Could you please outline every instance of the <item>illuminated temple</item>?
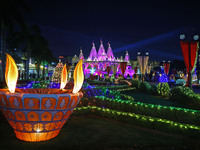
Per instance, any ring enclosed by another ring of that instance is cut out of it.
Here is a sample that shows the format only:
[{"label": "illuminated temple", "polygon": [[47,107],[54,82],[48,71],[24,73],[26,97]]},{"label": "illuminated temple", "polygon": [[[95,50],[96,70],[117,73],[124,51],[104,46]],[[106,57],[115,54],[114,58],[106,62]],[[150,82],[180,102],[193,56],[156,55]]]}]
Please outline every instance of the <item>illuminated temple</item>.
[{"label": "illuminated temple", "polygon": [[112,69],[110,69],[109,75],[112,75],[113,73],[113,69],[114,67],[112,66],[115,66],[117,75],[122,74],[120,66],[120,62],[127,62],[127,65],[126,70],[124,74],[124,76],[133,76],[134,72],[134,69],[132,69],[129,57],[128,51],[126,51],[125,58],[124,60],[122,56],[121,55],[120,59],[116,59],[114,55],[110,44],[108,42],[108,46],[107,51],[106,53],[102,40],[101,43],[99,47],[98,52],[97,51],[94,43],[92,43],[92,46],[91,51],[88,58],[86,59],[83,54],[82,49],[80,50],[79,59],[83,59],[84,61],[83,68],[84,66],[84,73],[87,78],[90,74],[104,76],[105,74],[109,74],[107,73],[107,69],[108,67],[112,68]]}]

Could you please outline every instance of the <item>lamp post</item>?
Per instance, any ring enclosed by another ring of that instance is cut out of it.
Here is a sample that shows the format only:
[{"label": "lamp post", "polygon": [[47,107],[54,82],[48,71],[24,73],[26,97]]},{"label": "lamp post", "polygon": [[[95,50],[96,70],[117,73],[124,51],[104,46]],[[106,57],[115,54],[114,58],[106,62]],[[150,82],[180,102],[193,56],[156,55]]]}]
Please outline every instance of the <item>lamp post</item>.
[{"label": "lamp post", "polygon": [[181,47],[183,55],[186,68],[186,69],[188,73],[187,85],[185,86],[189,86],[187,87],[192,88],[192,72],[194,71],[196,63],[197,56],[198,50],[198,42],[197,42],[199,38],[199,36],[197,34],[193,35],[193,39],[192,40],[191,35],[188,35],[187,39],[185,34],[181,34],[180,37],[181,43]]},{"label": "lamp post", "polygon": [[145,54],[141,54],[141,52],[138,52],[138,54],[137,59],[139,63],[139,67],[141,72],[142,77],[142,81],[144,81],[145,72],[146,70],[149,58],[149,54],[147,51]]}]

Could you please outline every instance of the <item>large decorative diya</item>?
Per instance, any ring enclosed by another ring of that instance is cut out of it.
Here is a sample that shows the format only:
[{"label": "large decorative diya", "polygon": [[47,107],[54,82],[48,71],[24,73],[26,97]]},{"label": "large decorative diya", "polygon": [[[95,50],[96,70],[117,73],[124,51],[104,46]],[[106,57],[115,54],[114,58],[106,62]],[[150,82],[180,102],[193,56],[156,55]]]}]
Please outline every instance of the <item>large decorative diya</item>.
[{"label": "large decorative diya", "polygon": [[[81,88],[84,79],[82,67],[82,60],[78,63],[75,69],[74,74],[74,86],[73,90],[67,90],[63,89],[67,82],[67,73],[66,66],[63,67],[61,78],[61,89],[15,89],[16,85],[17,77],[14,73],[18,72],[12,68],[17,68],[15,63],[11,56],[7,54],[6,67],[6,71],[5,75],[7,84],[9,89],[0,89],[0,107],[4,115],[14,130],[17,138],[21,140],[34,142],[39,141],[43,141],[51,139],[58,135],[62,127],[69,118],[75,108],[83,95],[82,92],[78,92]],[[12,81],[15,79],[16,81]]]}]

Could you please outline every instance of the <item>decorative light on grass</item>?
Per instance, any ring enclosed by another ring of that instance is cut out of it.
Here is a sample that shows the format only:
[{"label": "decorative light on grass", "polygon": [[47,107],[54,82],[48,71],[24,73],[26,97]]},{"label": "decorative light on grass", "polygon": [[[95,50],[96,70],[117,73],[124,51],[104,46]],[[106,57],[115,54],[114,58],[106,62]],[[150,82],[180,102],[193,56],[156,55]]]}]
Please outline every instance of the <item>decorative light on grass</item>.
[{"label": "decorative light on grass", "polygon": [[[87,110],[90,113],[105,117],[111,118],[114,119],[121,121],[126,121],[130,123],[136,123],[137,125],[140,124],[143,126],[147,126],[147,127],[151,126],[154,128],[156,127],[154,126],[165,129],[164,128],[168,127],[170,132],[170,129],[174,129],[174,128],[181,132],[182,133],[184,129],[188,134],[188,130],[195,132],[198,131],[198,132],[200,131],[200,127],[199,126],[183,123],[181,123],[165,119],[158,118],[149,116],[146,116],[138,114],[128,112],[124,112],[116,110],[109,109],[107,108],[103,108],[95,106],[89,106],[85,107],[82,107],[74,109],[79,112],[83,111],[85,114]],[[174,130],[172,130],[173,133]]]},{"label": "decorative light on grass", "polygon": [[[154,114],[156,117],[161,116],[165,117],[166,119],[167,114],[170,114],[170,116],[174,116],[177,120],[178,117],[178,120],[181,120],[181,116],[180,118],[177,115],[183,116],[183,115],[186,116],[183,121],[185,122],[187,118],[189,119],[189,123],[194,122],[196,122],[196,120],[199,120],[200,111],[196,110],[189,109],[176,107],[168,106],[163,106],[154,104],[150,104],[139,102],[134,102],[133,100],[129,99],[130,100],[115,99],[107,98],[103,96],[95,96],[95,99],[98,105],[98,101],[105,101],[104,105],[106,104],[108,108],[113,108],[116,106],[112,105],[107,105],[112,103],[109,102],[115,102],[119,103],[121,107],[132,112],[136,112],[141,114],[150,115]],[[177,113],[178,112],[180,113]]]}]

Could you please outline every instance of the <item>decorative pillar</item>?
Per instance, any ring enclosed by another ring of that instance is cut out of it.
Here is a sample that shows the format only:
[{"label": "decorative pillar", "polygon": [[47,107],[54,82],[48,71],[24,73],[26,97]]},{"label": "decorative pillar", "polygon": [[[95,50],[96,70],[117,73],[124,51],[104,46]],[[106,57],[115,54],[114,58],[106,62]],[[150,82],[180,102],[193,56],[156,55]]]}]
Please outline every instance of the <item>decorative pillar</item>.
[{"label": "decorative pillar", "polygon": [[146,52],[146,55],[140,55],[140,52],[138,52],[138,54],[137,59],[139,63],[139,67],[141,72],[142,77],[142,81],[144,81],[144,77],[145,75],[148,62],[149,59],[148,52]]}]

